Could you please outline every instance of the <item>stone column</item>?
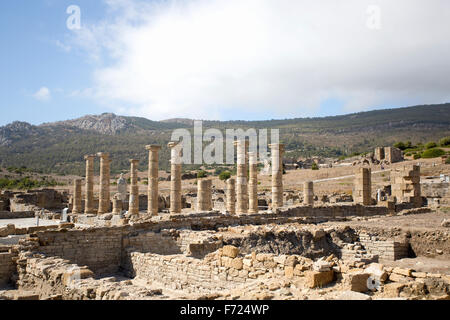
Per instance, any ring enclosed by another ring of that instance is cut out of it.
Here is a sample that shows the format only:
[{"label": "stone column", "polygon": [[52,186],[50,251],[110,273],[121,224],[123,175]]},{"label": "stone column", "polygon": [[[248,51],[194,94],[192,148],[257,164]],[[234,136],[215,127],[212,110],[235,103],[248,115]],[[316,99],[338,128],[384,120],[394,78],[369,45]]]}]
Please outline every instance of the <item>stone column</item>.
[{"label": "stone column", "polygon": [[109,158],[109,153],[99,153],[96,155],[100,157],[100,182],[99,199],[99,203],[98,214],[102,214],[110,212],[110,164],[111,160]]},{"label": "stone column", "polygon": [[257,153],[255,152],[249,152],[249,182],[248,187],[249,187],[248,191],[249,199],[249,213],[258,213],[258,193],[257,186],[258,188],[257,169]]},{"label": "stone column", "polygon": [[131,159],[130,161],[131,165],[130,174],[130,190],[129,207],[128,212],[133,215],[138,215],[139,213],[139,195],[138,176],[138,172],[137,168],[138,166],[139,160]]},{"label": "stone column", "polygon": [[148,174],[148,206],[147,210],[148,214],[153,215],[158,215],[158,197],[159,199],[158,185],[159,173],[158,175],[159,167],[159,151],[161,148],[161,146],[155,145],[149,145],[145,147],[149,151]]},{"label": "stone column", "polygon": [[227,180],[226,197],[226,208],[227,212],[233,215],[236,213],[236,180],[232,178],[231,178]]},{"label": "stone column", "polygon": [[307,181],[305,182],[304,183],[304,204],[309,206],[313,206],[314,204],[314,195],[313,182],[311,181]]},{"label": "stone column", "polygon": [[95,156],[93,155],[87,155],[83,158],[86,160],[86,174],[85,197],[85,214],[90,214],[94,213],[94,162]]},{"label": "stone column", "polygon": [[247,153],[249,142],[246,140],[240,140],[235,142],[235,146],[237,146],[237,167],[236,190],[236,195],[237,205],[236,211],[240,214],[248,212],[248,207],[249,203],[248,198],[247,165]]},{"label": "stone column", "polygon": [[113,208],[112,213],[116,215],[117,215],[121,214],[123,207],[123,203],[121,199],[121,195],[119,194],[115,194],[112,201],[113,205]]},{"label": "stone column", "polygon": [[82,180],[80,179],[75,179],[74,182],[73,202],[73,204],[72,213],[77,214],[81,214],[82,212]]},{"label": "stone column", "polygon": [[365,205],[371,205],[371,168],[359,168],[355,175],[354,188],[354,193],[353,197],[355,203]]},{"label": "stone column", "polygon": [[272,160],[272,210],[283,206],[283,164],[284,144],[270,144]]},{"label": "stone column", "polygon": [[203,179],[205,180],[198,180],[197,206],[197,212],[211,211],[212,209],[212,180],[208,179]]},{"label": "stone column", "polygon": [[182,208],[181,207],[181,172],[182,168],[181,161],[181,145],[176,142],[171,142],[167,145],[171,150],[171,175],[170,198],[170,213],[181,213]]}]

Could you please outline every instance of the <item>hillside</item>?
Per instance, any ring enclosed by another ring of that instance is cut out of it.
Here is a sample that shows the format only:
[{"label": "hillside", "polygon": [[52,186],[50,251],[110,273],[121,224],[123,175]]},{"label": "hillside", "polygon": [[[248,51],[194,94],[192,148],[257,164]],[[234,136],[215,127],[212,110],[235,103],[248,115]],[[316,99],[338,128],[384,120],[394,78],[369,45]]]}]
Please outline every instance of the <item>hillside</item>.
[{"label": "hillside", "polygon": [[[84,170],[83,155],[103,151],[110,152],[112,159],[112,172],[116,173],[129,168],[129,158],[137,158],[141,160],[141,170],[145,169],[148,156],[144,146],[148,144],[160,144],[165,146],[170,139],[173,128],[191,128],[193,121],[188,119],[175,119],[157,122],[143,118],[118,116],[110,113],[99,115],[91,115],[76,119],[34,126],[23,122],[15,122],[0,128],[0,163],[1,167],[16,166],[25,166],[44,173],[83,174]],[[211,128],[225,129],[230,128],[280,129],[280,138],[287,148],[287,155],[292,157],[317,155],[338,157],[342,155],[373,150],[374,146],[391,145],[400,140],[409,140],[413,143],[435,141],[450,134],[450,103],[446,104],[419,106],[395,109],[373,111],[332,117],[258,121],[205,121],[203,125],[204,129]],[[164,147],[161,153],[161,168],[168,169],[169,151]]]}]

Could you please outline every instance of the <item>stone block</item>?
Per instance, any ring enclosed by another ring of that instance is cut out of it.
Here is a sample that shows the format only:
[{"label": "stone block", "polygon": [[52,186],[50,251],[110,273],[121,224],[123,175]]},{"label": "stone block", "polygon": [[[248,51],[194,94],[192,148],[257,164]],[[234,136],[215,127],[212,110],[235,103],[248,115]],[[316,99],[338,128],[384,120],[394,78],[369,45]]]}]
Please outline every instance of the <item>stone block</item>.
[{"label": "stone block", "polygon": [[407,277],[411,277],[412,275],[412,270],[410,269],[406,269],[395,267],[392,272],[393,273],[400,275],[406,276]]},{"label": "stone block", "polygon": [[361,272],[357,272],[359,273],[350,273],[345,275],[345,281],[351,291],[359,292],[363,293],[368,291],[368,287],[367,285],[368,279],[370,276],[370,274]]},{"label": "stone block", "polygon": [[334,273],[333,270],[329,270],[331,271],[320,272],[316,271],[310,271],[306,272],[306,283],[309,288],[313,288],[320,287],[324,286],[332,282],[334,277]]},{"label": "stone block", "polygon": [[231,263],[231,267],[237,270],[242,270],[243,268],[243,259],[241,258],[234,258]]},{"label": "stone block", "polygon": [[237,257],[239,253],[239,249],[236,247],[229,245],[222,247],[222,253],[223,255],[231,258],[235,258]]}]

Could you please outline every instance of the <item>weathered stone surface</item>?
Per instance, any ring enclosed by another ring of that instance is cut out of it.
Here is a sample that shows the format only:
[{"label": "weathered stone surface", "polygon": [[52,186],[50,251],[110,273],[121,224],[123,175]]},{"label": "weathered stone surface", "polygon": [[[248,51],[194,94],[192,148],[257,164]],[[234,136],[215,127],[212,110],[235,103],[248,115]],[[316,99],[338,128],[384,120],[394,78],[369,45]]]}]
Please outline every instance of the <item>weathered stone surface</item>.
[{"label": "weathered stone surface", "polygon": [[411,277],[412,275],[412,270],[410,269],[406,269],[395,267],[392,271],[392,273],[405,276],[407,277]]},{"label": "weathered stone surface", "polygon": [[365,269],[365,273],[371,274],[370,275],[371,277],[381,282],[385,282],[387,280],[388,276],[387,272],[384,271],[384,266],[380,264],[376,263],[372,263]]},{"label": "weathered stone surface", "polygon": [[237,257],[239,253],[239,249],[238,248],[233,246],[228,245],[221,248],[223,249],[222,252],[223,255],[231,258],[235,258]]},{"label": "weathered stone surface", "polygon": [[359,292],[363,293],[368,291],[368,287],[367,283],[368,279],[370,276],[370,274],[362,272],[352,272],[345,275],[345,281],[351,291]]},{"label": "weathered stone surface", "polygon": [[320,272],[316,271],[310,271],[306,272],[306,283],[309,288],[323,287],[324,286],[332,282],[334,277],[334,274],[333,270],[329,270],[331,271]]}]

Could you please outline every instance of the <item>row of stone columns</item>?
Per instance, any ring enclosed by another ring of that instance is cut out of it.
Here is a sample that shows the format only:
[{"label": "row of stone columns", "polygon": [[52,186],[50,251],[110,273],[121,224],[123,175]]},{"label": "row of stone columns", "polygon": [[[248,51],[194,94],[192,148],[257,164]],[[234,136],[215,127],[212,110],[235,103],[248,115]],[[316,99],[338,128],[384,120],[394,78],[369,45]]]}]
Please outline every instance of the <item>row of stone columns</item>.
[{"label": "row of stone columns", "polygon": [[[145,147],[149,152],[148,189],[148,214],[156,215],[158,211],[158,171],[159,151],[162,147],[155,145],[150,145]],[[110,211],[110,165],[111,161],[108,153],[98,153],[97,156],[100,157],[100,186],[99,195],[98,214],[103,214]],[[84,158],[86,162],[85,208],[84,213],[89,214],[94,213],[94,165],[95,155],[86,155]],[[138,166],[139,160],[131,159],[130,180],[131,178],[129,205],[129,212],[135,214],[139,214]],[[82,213],[81,202],[82,198],[81,193],[81,187],[82,181],[78,179],[74,181],[74,190],[73,213]],[[124,199],[113,198],[113,209],[117,214],[122,208],[122,204]]]},{"label": "row of stone columns", "polygon": [[[231,213],[258,213],[258,199],[257,188],[258,184],[257,169],[257,152],[248,152],[249,143],[246,139],[234,142],[237,148],[237,178],[227,180],[227,211]],[[171,142],[167,145],[171,150],[170,213],[181,213],[181,145],[176,142]],[[283,168],[282,161],[284,150],[284,145],[278,144],[271,144],[272,162],[272,208],[277,208],[283,206]],[[148,213],[155,216],[158,211],[158,166],[160,146],[150,145],[145,147],[149,152],[148,179]],[[100,160],[100,186],[98,214],[108,213],[110,209],[110,161],[108,153],[98,153]],[[86,170],[85,213],[94,213],[94,155],[85,156],[86,164]],[[139,213],[138,165],[139,161],[131,158],[131,179],[129,205],[129,212],[134,215]],[[211,180],[200,180],[198,186],[199,190],[198,199],[198,210],[212,210],[212,193],[211,195],[212,184]],[[74,195],[74,212],[81,213],[81,182],[77,181],[75,185]],[[113,209],[119,212],[119,199],[113,199]]]},{"label": "row of stone columns", "polygon": [[[110,209],[110,164],[109,153],[98,153],[97,156],[100,157],[100,184],[99,199],[98,214],[108,213]],[[84,212],[88,214],[90,213],[94,213],[94,165],[95,155],[88,155],[83,158],[86,160],[86,175],[85,198],[85,207]],[[81,183],[79,182],[75,182],[74,202],[74,213],[81,213]]]},{"label": "row of stone columns", "polygon": [[[256,152],[248,152],[248,148],[249,144],[247,140],[240,140],[235,142],[237,149],[237,175],[236,180],[230,178],[227,182],[226,200],[227,199],[226,209],[231,214],[258,213],[258,194],[257,190],[258,182],[258,173],[257,166],[258,158]],[[283,206],[283,163],[284,145],[280,144],[271,144],[272,164],[272,208],[275,209]]]}]

